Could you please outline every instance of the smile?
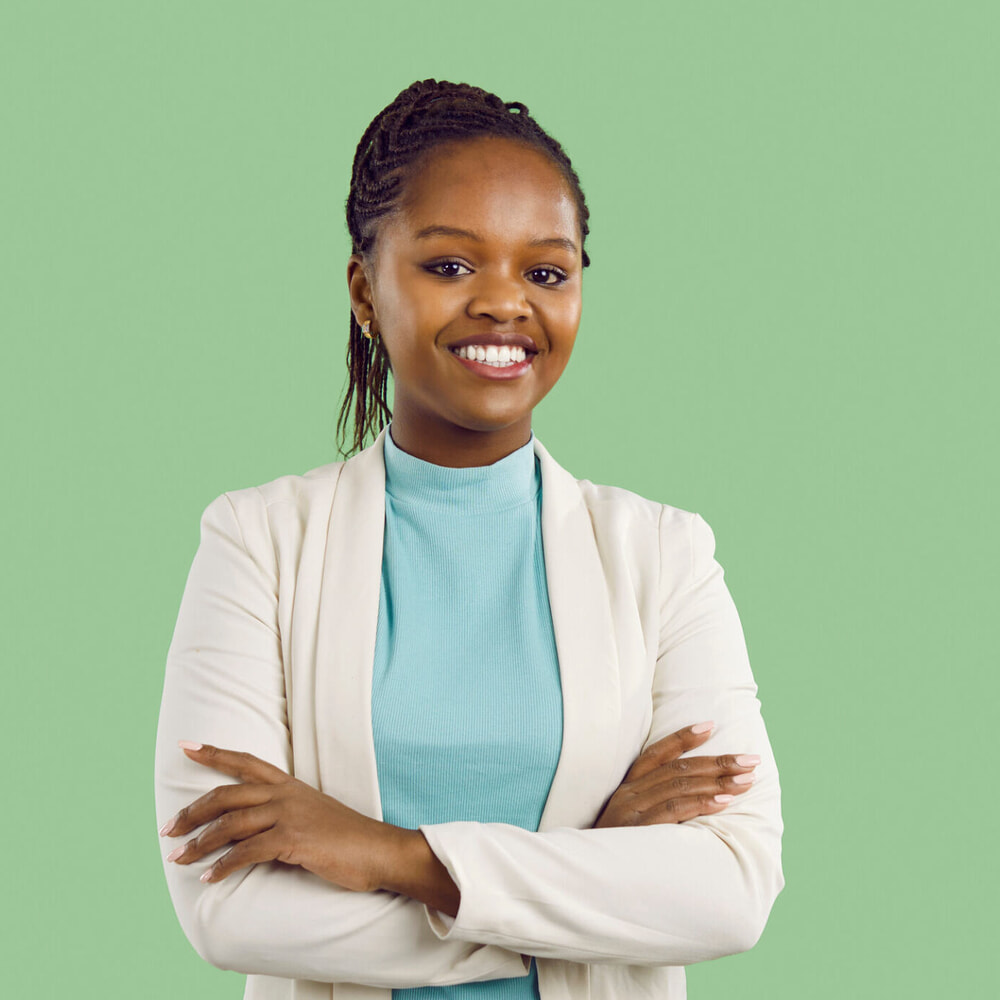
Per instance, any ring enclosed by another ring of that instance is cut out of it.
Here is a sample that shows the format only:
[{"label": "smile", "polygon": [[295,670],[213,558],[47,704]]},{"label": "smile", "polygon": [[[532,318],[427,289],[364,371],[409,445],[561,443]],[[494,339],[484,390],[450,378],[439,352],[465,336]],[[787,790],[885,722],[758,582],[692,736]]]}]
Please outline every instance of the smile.
[{"label": "smile", "polygon": [[493,379],[501,379],[516,378],[529,370],[535,354],[528,354],[522,347],[471,346],[448,350],[466,368],[482,376]]},{"label": "smile", "polygon": [[503,367],[525,361],[526,353],[524,348],[517,346],[512,347],[489,345],[468,345],[453,350],[459,357],[498,367]]}]

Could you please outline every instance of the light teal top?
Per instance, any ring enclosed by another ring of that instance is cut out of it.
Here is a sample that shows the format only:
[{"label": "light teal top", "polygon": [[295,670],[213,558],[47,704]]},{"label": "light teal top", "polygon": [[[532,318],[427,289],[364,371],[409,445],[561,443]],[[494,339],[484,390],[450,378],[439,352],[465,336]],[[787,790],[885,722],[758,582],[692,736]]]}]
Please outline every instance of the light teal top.
[{"label": "light teal top", "polygon": [[[386,478],[384,546],[372,692],[372,719],[383,819],[404,828],[455,821],[500,822],[536,831],[558,762],[562,739],[562,704],[558,660],[548,599],[541,531],[541,472],[531,441],[491,466],[455,469],[431,464],[400,450],[391,439],[391,427],[384,439]],[[393,990],[394,1000],[538,1000],[536,968],[532,962],[530,976],[451,986]]]}]

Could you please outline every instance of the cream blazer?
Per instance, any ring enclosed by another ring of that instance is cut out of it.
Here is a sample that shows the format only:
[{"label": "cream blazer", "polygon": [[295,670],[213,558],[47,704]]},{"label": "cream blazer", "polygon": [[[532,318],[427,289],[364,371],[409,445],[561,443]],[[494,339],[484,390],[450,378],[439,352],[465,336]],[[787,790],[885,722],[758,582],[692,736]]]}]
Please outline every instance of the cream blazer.
[{"label": "cream blazer", "polygon": [[[183,930],[199,954],[216,966],[246,973],[248,1000],[389,1000],[389,989],[524,975],[536,955],[542,1000],[679,1000],[685,996],[684,965],[749,949],[758,939],[781,886],[779,783],[737,614],[714,554],[714,535],[700,516],[569,475],[535,439],[541,465],[543,548],[562,687],[565,726],[561,753],[538,833],[503,824],[453,822],[421,828],[461,891],[461,907],[454,920],[400,894],[348,892],[296,867],[264,863],[207,886],[197,878],[221,851],[190,867],[164,863],[168,888]],[[169,651],[156,748],[156,805],[159,824],[202,793],[233,779],[190,762],[175,744],[182,738],[251,752],[370,816],[381,818],[370,704],[384,526],[384,430],[372,445],[349,460],[221,496],[207,507]],[[758,753],[757,782],[720,813],[679,824],[596,830],[590,828],[642,747],[684,726],[711,719],[717,728],[696,754]],[[176,842],[162,838],[164,857]]]}]

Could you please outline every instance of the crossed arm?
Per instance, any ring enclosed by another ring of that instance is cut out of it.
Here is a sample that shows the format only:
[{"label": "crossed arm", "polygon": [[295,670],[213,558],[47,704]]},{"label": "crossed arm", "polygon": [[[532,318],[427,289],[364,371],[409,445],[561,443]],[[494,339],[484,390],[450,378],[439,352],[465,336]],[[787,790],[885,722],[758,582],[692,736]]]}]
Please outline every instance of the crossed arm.
[{"label": "crossed arm", "polygon": [[[419,830],[409,830],[369,818],[251,754],[182,741],[179,746],[191,760],[237,779],[237,783],[218,786],[179,811],[160,828],[160,836],[184,837],[200,827],[200,833],[170,851],[165,861],[187,866],[224,847],[226,851],[198,877],[201,882],[217,882],[248,866],[273,861],[299,866],[332,884],[356,892],[390,891],[405,895],[452,917],[457,917],[461,896],[457,885]],[[723,810],[735,797],[749,790],[758,755],[681,758],[681,754],[700,745],[710,735],[712,723],[703,723],[678,731],[652,745],[638,758],[596,822],[595,829],[673,823]]]},{"label": "crossed arm", "polygon": [[[267,712],[248,678],[254,670],[281,676],[280,653],[268,641],[259,615],[235,601],[203,600],[194,567],[178,622],[189,649],[219,650],[243,665],[243,673],[225,670],[226,692],[184,660],[185,648],[171,649],[164,699],[157,767],[168,882],[182,925],[200,954],[214,964],[247,973],[387,987],[437,985],[525,974],[525,954],[578,961],[681,965],[751,946],[780,886],[776,776],[769,767],[766,792],[738,778],[755,774],[755,756],[681,757],[711,739],[713,732],[682,728],[647,748],[612,796],[592,831],[556,830],[537,835],[500,824],[447,824],[412,832],[372,820],[296,779],[261,757],[284,762],[266,747],[289,744],[287,729]],[[661,733],[706,707],[723,718],[729,738],[770,755],[747,664],[718,642],[713,623],[719,601],[723,616],[735,615],[703,532],[701,562],[668,630],[657,671],[652,732]],[[175,739],[202,735],[182,730],[186,716],[175,708],[198,700],[204,684],[215,685],[216,704],[225,705],[226,727],[262,757],[218,747],[177,749]],[[238,528],[217,515],[216,531],[205,534],[197,558],[219,559],[210,549],[224,539],[228,573],[256,572],[238,541]],[[635,885],[635,857],[657,859],[656,877]],[[717,677],[694,677],[707,654],[729,663]],[[627,883],[630,893],[608,914],[606,900]],[[234,779],[214,788],[218,773]],[[181,797],[182,788],[206,791]]]}]

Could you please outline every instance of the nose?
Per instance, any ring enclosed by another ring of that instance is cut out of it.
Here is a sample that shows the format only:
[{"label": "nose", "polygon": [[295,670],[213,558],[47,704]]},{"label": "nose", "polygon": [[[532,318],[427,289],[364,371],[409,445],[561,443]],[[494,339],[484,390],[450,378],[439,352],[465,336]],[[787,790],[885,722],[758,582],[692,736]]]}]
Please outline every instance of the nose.
[{"label": "nose", "polygon": [[511,322],[529,317],[530,309],[525,294],[524,284],[521,277],[480,271],[466,311],[474,318],[489,318],[498,323]]}]

